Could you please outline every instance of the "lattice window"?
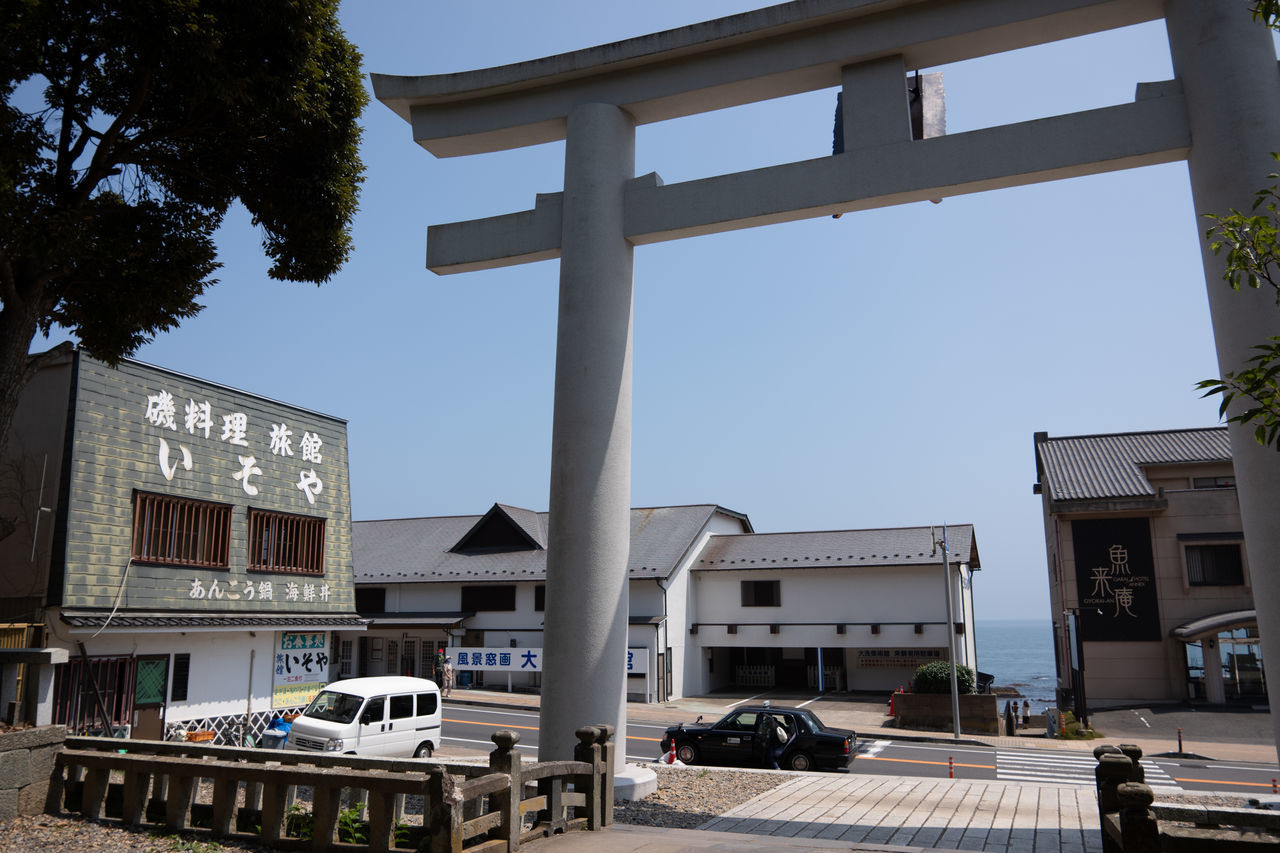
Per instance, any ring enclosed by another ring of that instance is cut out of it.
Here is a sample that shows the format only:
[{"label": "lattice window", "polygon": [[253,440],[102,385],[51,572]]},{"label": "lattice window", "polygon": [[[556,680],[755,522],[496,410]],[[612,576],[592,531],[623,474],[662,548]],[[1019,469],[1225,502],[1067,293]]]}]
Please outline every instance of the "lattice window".
[{"label": "lattice window", "polygon": [[231,506],[155,494],[137,492],[135,498],[132,556],[135,561],[218,568],[228,568],[231,515]]},{"label": "lattice window", "polygon": [[137,659],[134,692],[134,708],[148,708],[157,707],[165,703],[168,671],[168,656],[161,657],[141,657]]},{"label": "lattice window", "polygon": [[322,575],[324,570],[325,519],[250,509],[249,514],[249,566],[250,570]]},{"label": "lattice window", "polygon": [[417,643],[416,639],[404,639],[403,644],[400,672],[398,674],[412,677],[416,675],[415,669],[417,657]]},{"label": "lattice window", "polygon": [[352,675],[352,656],[353,644],[351,640],[340,640],[338,645],[339,651],[339,675],[345,677]]}]

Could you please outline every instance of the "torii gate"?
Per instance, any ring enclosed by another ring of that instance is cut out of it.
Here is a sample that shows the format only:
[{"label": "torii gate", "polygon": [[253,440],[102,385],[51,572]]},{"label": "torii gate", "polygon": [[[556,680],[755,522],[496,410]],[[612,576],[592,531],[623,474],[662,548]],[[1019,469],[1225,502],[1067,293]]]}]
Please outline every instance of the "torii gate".
[{"label": "torii gate", "polygon": [[[461,156],[566,139],[564,192],[538,196],[533,210],[429,228],[427,266],[442,275],[560,257],[561,266],[552,453],[540,759],[569,758],[576,726],[616,720],[620,763],[625,753],[625,654],[628,606],[626,569],[629,545],[632,316],[632,253],[635,245],[1180,160],[1188,160],[1196,213],[1247,209],[1274,164],[1267,154],[1280,147],[1280,75],[1269,30],[1252,21],[1243,0],[801,0],[613,44],[496,68],[427,77],[373,76],[375,96],[411,123],[414,139],[437,157]],[[906,72],[1162,18],[1166,21],[1176,80],[1139,85],[1133,103],[935,138],[911,139]],[[668,185],[655,174],[634,177],[634,126],[838,85],[843,87],[844,154]],[[1249,427],[1229,426],[1264,660],[1280,662],[1280,454],[1256,444]],[[1243,367],[1252,346],[1280,333],[1280,315],[1268,293],[1231,293],[1222,280],[1224,263],[1201,245],[1220,370]],[[1268,680],[1273,707],[1280,708],[1280,677]]]}]

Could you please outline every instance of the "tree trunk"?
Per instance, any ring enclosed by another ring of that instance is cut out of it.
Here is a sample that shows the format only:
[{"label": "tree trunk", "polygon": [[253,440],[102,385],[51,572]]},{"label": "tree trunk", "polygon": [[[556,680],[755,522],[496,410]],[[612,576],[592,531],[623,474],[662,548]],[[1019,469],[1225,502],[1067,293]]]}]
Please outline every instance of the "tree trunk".
[{"label": "tree trunk", "polygon": [[[29,350],[37,328],[36,308],[40,300],[28,300],[17,304],[5,304],[0,310],[0,457],[4,453],[15,413],[24,388],[39,367],[52,353],[67,350],[72,345],[64,344],[46,353],[30,355]],[[16,519],[0,514],[0,540],[10,536],[16,528]]]}]

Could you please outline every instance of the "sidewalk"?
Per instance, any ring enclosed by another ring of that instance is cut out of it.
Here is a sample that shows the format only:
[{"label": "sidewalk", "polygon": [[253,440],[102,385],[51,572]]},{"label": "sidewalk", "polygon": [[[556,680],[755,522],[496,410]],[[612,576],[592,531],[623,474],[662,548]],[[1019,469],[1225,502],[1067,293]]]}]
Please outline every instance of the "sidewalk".
[{"label": "sidewalk", "polygon": [[1102,853],[1097,805],[1092,789],[1007,783],[824,774],[797,774],[790,780],[692,831],[615,824],[603,833],[575,832],[523,844],[521,849],[538,853],[676,853],[680,851],[751,851],[755,853],[814,850],[879,851],[967,850],[1000,853]]},{"label": "sidewalk", "polygon": [[[755,853],[794,853],[798,851],[935,851],[976,850],[1003,853],[1102,853],[1102,843],[1095,794],[1092,788],[983,780],[952,780],[857,774],[797,773],[781,784],[691,831],[616,824],[601,833],[576,832],[535,841],[521,847],[535,853],[687,853],[749,849]],[[1177,728],[1184,728],[1183,751],[1218,760],[1271,761],[1275,756],[1269,714],[1229,709],[1141,708],[1094,713],[1093,725],[1108,735],[1100,741],[1066,741],[1036,735],[994,736],[964,734],[959,741],[944,733],[904,730],[885,726],[887,706],[874,698],[844,695],[807,697],[774,693],[767,696],[720,694],[682,699],[662,704],[627,703],[628,720],[669,724],[717,719],[733,705],[767,698],[777,705],[807,705],[825,724],[856,730],[860,739],[914,740],[1091,753],[1098,743],[1137,743],[1148,757],[1178,751]],[[477,690],[455,690],[447,702],[537,710],[538,695]]]}]

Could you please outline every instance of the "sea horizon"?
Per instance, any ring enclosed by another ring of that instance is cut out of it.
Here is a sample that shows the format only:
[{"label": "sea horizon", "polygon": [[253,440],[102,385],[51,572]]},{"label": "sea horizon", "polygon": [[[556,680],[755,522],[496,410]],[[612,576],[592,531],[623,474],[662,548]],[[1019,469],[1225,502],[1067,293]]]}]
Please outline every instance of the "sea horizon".
[{"label": "sea horizon", "polygon": [[1054,661],[1052,623],[1048,618],[998,619],[977,618],[975,627],[976,635],[978,670],[994,676],[993,687],[1012,688],[1020,694],[1019,701],[1029,701],[1035,713],[1055,704],[1057,680]]}]

